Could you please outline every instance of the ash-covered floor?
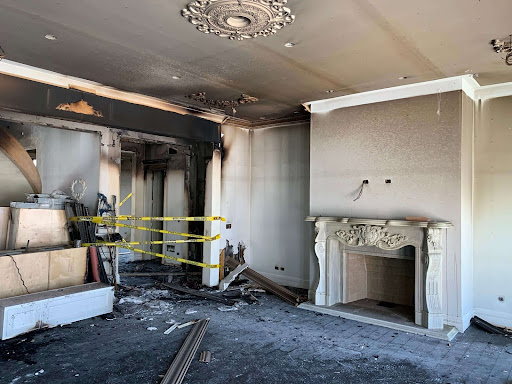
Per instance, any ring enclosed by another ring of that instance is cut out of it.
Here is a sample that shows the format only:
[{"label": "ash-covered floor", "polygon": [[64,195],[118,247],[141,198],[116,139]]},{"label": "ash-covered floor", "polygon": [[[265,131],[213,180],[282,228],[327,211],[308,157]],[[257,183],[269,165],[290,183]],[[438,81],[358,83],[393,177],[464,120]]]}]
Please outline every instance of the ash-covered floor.
[{"label": "ash-covered floor", "polygon": [[[241,299],[235,310],[227,311],[224,304],[158,288],[152,278],[126,278],[125,285],[138,284],[132,289],[126,289],[117,296],[121,299],[115,306],[114,316],[98,317],[64,326],[28,334],[0,343],[0,384],[39,383],[158,384],[191,328],[177,329],[167,335],[163,334],[173,321],[181,323],[196,319],[211,318],[206,334],[183,382],[217,384],[238,383],[510,383],[512,379],[512,340],[504,336],[492,335],[472,326],[451,343],[298,309],[271,295],[257,292],[258,303],[249,305]],[[201,350],[210,350],[213,360],[208,364],[197,361]],[[229,291],[230,296],[236,296],[238,291]]]}]

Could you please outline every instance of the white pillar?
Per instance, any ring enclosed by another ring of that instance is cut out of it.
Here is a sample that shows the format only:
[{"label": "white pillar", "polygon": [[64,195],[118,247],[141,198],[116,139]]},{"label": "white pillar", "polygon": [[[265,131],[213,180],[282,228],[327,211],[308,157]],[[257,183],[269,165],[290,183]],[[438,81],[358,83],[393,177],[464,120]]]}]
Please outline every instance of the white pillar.
[{"label": "white pillar", "polygon": [[[116,212],[119,213],[120,193],[121,148],[119,134],[111,129],[106,128],[101,130],[100,168],[99,173],[99,192],[107,196],[108,201],[112,202],[112,195],[116,195]],[[118,249],[116,246],[114,250],[116,256],[114,265],[116,280],[119,284],[120,279],[118,271]],[[95,216],[97,212],[90,212]],[[105,268],[109,268],[107,264]]]},{"label": "white pillar", "polygon": [[[220,216],[221,198],[221,155],[219,150],[214,150],[212,159],[207,166],[206,175],[205,198],[205,216]],[[203,262],[210,264],[218,264],[220,259],[220,248],[221,240],[217,240],[212,242],[205,242],[203,248]],[[207,268],[203,268],[202,279],[202,284],[211,287],[219,285],[219,269]],[[211,221],[204,224],[204,236],[214,236],[221,233],[221,221]]]}]

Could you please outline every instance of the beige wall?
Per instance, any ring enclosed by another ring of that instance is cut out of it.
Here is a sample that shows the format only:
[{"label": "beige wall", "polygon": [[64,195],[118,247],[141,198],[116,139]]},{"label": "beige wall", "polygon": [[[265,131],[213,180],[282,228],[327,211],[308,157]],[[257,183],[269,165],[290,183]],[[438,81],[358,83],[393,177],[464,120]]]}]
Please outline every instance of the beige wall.
[{"label": "beige wall", "polygon": [[309,251],[312,247],[311,225],[303,221],[309,210],[309,141],[310,131],[309,122],[274,128],[258,129],[253,131],[251,151],[251,236],[252,262],[256,270],[277,282],[282,284],[307,288],[309,281]]},{"label": "beige wall", "polygon": [[228,239],[235,248],[240,241],[247,246],[246,259],[251,267],[279,284],[307,288],[309,284],[309,251],[312,246],[312,234],[310,224],[303,221],[309,210],[309,123],[300,123],[281,126],[273,128],[259,128],[251,131],[230,126],[223,126],[225,154],[222,164],[222,204],[221,213],[233,227],[227,230],[223,224],[222,237],[223,247]]},{"label": "beige wall", "polygon": [[[462,328],[462,318],[471,308],[463,309],[461,290],[461,218],[462,192],[461,171],[463,167],[461,155],[462,139],[462,96],[460,91],[337,109],[327,113],[312,114],[311,140],[310,213],[316,215],[373,218],[392,218],[401,219],[407,216],[425,216],[435,220],[451,221],[456,228],[449,230],[445,247],[447,256],[442,267],[445,284],[443,288],[443,307],[448,323]],[[370,180],[361,198],[354,202],[363,179]],[[391,184],[386,184],[384,179],[391,179]]]},{"label": "beige wall", "polygon": [[[511,287],[512,257],[510,247],[512,212],[512,96],[488,100],[481,105],[477,112],[477,121],[475,133],[475,186],[474,219],[474,298],[475,314],[495,324],[512,327],[512,291]],[[499,295],[505,297],[503,302],[498,300]]]}]

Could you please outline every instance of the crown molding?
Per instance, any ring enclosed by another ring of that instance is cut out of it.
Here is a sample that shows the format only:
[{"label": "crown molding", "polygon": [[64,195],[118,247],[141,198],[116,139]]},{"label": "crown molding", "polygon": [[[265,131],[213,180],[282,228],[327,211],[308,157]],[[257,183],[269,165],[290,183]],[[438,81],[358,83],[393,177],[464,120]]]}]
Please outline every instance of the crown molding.
[{"label": "crown molding", "polygon": [[336,109],[354,106],[381,102],[408,98],[446,92],[461,90],[474,100],[476,90],[481,87],[471,74],[430,81],[405,85],[359,93],[327,99],[307,102],[302,105],[312,113],[324,113]]}]

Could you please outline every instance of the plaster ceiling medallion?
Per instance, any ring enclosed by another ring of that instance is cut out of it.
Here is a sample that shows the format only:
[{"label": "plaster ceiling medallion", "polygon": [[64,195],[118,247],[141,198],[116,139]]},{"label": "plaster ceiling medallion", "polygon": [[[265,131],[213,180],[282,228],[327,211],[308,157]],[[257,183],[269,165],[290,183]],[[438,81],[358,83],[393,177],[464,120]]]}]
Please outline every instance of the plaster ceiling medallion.
[{"label": "plaster ceiling medallion", "polygon": [[512,66],[512,35],[510,35],[507,42],[507,39],[495,39],[490,42],[494,49],[496,53],[506,53],[505,62],[507,65]]},{"label": "plaster ceiling medallion", "polygon": [[182,15],[189,20],[190,23],[197,25],[197,29],[202,32],[207,34],[211,33],[222,37],[226,37],[232,40],[240,40],[252,38],[259,36],[268,36],[274,34],[283,27],[293,22],[295,18],[290,9],[285,6],[288,0],[197,0],[189,3],[186,8],[182,10]]},{"label": "plaster ceiling medallion", "polygon": [[250,96],[246,94],[242,94],[238,99],[234,100],[217,100],[207,99],[205,91],[199,93],[185,96],[185,97],[199,102],[211,108],[223,109],[230,108],[233,110],[233,113],[236,113],[235,107],[240,106],[238,105],[258,102],[258,98]]}]

